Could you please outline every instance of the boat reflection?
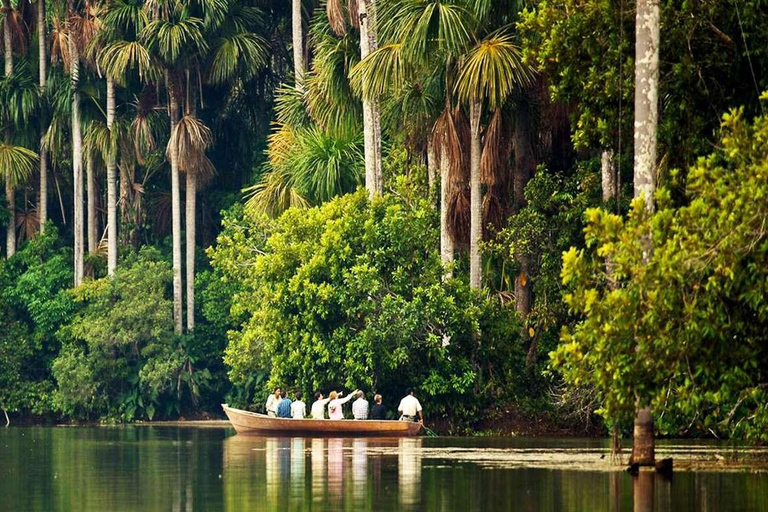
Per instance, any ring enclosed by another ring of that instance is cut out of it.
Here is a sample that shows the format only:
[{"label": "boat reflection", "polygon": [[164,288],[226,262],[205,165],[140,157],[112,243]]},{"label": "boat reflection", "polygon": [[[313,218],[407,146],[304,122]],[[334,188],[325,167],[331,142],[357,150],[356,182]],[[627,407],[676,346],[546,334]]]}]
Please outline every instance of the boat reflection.
[{"label": "boat reflection", "polygon": [[[354,509],[369,510],[383,498],[397,500],[403,509],[417,509],[422,501],[421,485],[422,471],[422,439],[320,438],[294,438],[254,437],[237,435],[226,439],[224,443],[223,477],[225,484],[225,503],[233,510],[251,507],[269,510],[300,509],[303,505],[320,504],[331,509],[348,508],[350,498]],[[386,473],[381,467],[397,467],[397,487],[382,482],[382,478],[395,478],[394,472]]]},{"label": "boat reflection", "polygon": [[406,509],[413,508],[420,504],[421,500],[422,442],[421,438],[403,438],[399,440],[398,453],[398,484],[401,505]]}]

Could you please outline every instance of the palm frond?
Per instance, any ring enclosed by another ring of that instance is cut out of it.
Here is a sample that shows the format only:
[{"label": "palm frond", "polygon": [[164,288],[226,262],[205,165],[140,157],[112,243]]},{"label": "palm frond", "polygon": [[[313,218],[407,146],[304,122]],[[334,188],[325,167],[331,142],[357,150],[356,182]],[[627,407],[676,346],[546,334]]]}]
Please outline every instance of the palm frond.
[{"label": "palm frond", "polygon": [[309,127],[312,121],[307,111],[307,106],[305,102],[305,92],[297,87],[291,85],[283,84],[276,90],[275,105],[275,113],[276,121],[281,125],[286,125],[295,128],[305,128]]},{"label": "palm frond", "polygon": [[475,101],[488,101],[489,108],[494,109],[501,107],[510,95],[516,88],[529,86],[533,81],[535,74],[533,70],[523,62],[521,51],[514,43],[510,35],[500,32],[496,32],[482,41],[469,52],[461,67],[455,89],[462,101],[466,102]]},{"label": "palm frond", "polygon": [[215,174],[215,170],[209,159],[205,156],[205,151],[211,146],[213,139],[211,130],[198,118],[192,115],[184,115],[176,124],[171,134],[166,151],[167,157],[173,147],[177,151],[179,168],[183,172],[194,173],[204,181]]},{"label": "palm frond", "polygon": [[169,21],[159,20],[152,21],[139,33],[139,41],[147,46],[151,51],[155,51],[166,64],[174,65],[181,59],[182,53],[186,56],[198,53],[203,53],[209,48],[203,36],[204,25],[200,18],[191,17],[187,19]]},{"label": "palm frond", "polygon": [[245,79],[250,79],[256,72],[267,64],[269,44],[265,39],[254,33],[246,32],[221,37],[216,40],[210,51],[208,77],[209,81],[214,84],[220,84],[232,79],[239,70]]},{"label": "palm frond", "polygon": [[308,208],[310,204],[293,185],[290,179],[283,171],[273,170],[263,175],[258,184],[246,188],[242,191],[246,199],[245,207],[254,214],[259,215],[265,214],[271,217],[278,216],[289,208]]},{"label": "palm frond", "polygon": [[38,155],[33,151],[21,146],[12,145],[0,142],[0,175],[4,177],[8,177],[12,187],[17,187],[23,184],[32,176],[36,169],[36,165],[39,159]]},{"label": "palm frond", "polygon": [[416,62],[424,63],[439,53],[445,53],[452,56],[457,56],[465,52],[471,43],[473,30],[478,23],[471,12],[460,2],[451,1],[399,0],[386,1],[378,17],[381,38],[402,43],[408,58]]},{"label": "palm frond", "polygon": [[380,47],[354,66],[350,72],[349,79],[352,90],[357,94],[367,99],[380,97],[392,89],[401,86],[409,75],[411,70],[403,56],[403,45],[399,43],[391,43]]},{"label": "palm frond", "polygon": [[107,44],[98,52],[97,61],[100,67],[121,86],[126,86],[130,72],[136,71],[141,82],[151,81],[159,76],[159,72],[148,49],[138,41],[117,40]]}]

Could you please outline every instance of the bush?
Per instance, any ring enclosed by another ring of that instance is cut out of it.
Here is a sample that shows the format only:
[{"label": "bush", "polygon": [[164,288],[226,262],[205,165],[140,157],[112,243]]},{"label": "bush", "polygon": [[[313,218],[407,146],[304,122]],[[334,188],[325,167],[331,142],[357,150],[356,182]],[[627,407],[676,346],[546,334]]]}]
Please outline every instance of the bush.
[{"label": "bush", "polygon": [[[432,411],[462,419],[477,418],[478,401],[475,392],[496,386],[508,386],[504,379],[515,375],[512,366],[522,361],[509,356],[519,348],[519,323],[512,308],[500,307],[498,302],[479,298],[458,280],[442,283],[443,270],[438,253],[437,213],[428,202],[409,193],[409,184],[401,180],[398,193],[369,201],[365,190],[335,199],[317,208],[289,210],[275,221],[241,212],[227,217],[216,247],[210,250],[214,268],[237,286],[231,312],[241,325],[231,333],[225,358],[233,384],[242,390],[269,375],[267,386],[281,385],[308,393],[336,388],[360,388],[382,393],[391,401],[397,400],[407,386],[415,386]],[[495,382],[483,378],[495,367]]]}]

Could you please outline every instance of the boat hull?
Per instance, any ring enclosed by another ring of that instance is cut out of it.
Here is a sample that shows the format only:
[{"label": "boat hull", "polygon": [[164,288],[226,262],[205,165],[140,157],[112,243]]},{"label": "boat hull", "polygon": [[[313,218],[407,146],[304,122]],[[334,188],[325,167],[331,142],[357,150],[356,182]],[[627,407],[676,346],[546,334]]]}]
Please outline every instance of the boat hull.
[{"label": "boat hull", "polygon": [[277,418],[229,407],[228,404],[222,404],[223,409],[232,425],[239,434],[248,434],[282,436],[330,436],[341,437],[346,436],[395,437],[404,437],[415,436],[421,428],[420,423],[389,420],[336,420],[314,419],[295,419]]}]

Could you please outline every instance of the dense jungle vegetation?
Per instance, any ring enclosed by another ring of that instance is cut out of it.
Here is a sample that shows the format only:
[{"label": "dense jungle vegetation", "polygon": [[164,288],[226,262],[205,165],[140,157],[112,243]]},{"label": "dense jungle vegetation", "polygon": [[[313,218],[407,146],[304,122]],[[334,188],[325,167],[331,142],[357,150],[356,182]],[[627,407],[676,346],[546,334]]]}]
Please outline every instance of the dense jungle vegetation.
[{"label": "dense jungle vegetation", "polygon": [[[306,393],[353,388],[382,393],[392,405],[408,386],[415,386],[431,420],[456,433],[486,428],[512,418],[580,431],[629,433],[637,410],[650,409],[660,434],[725,437],[768,442],[768,94],[768,0],[2,0],[4,74],[0,82],[0,221],[6,252],[0,265],[0,408],[13,417],[125,422],[219,414],[219,403],[261,406],[272,385]],[[638,10],[659,14],[657,32],[639,22]]]}]

